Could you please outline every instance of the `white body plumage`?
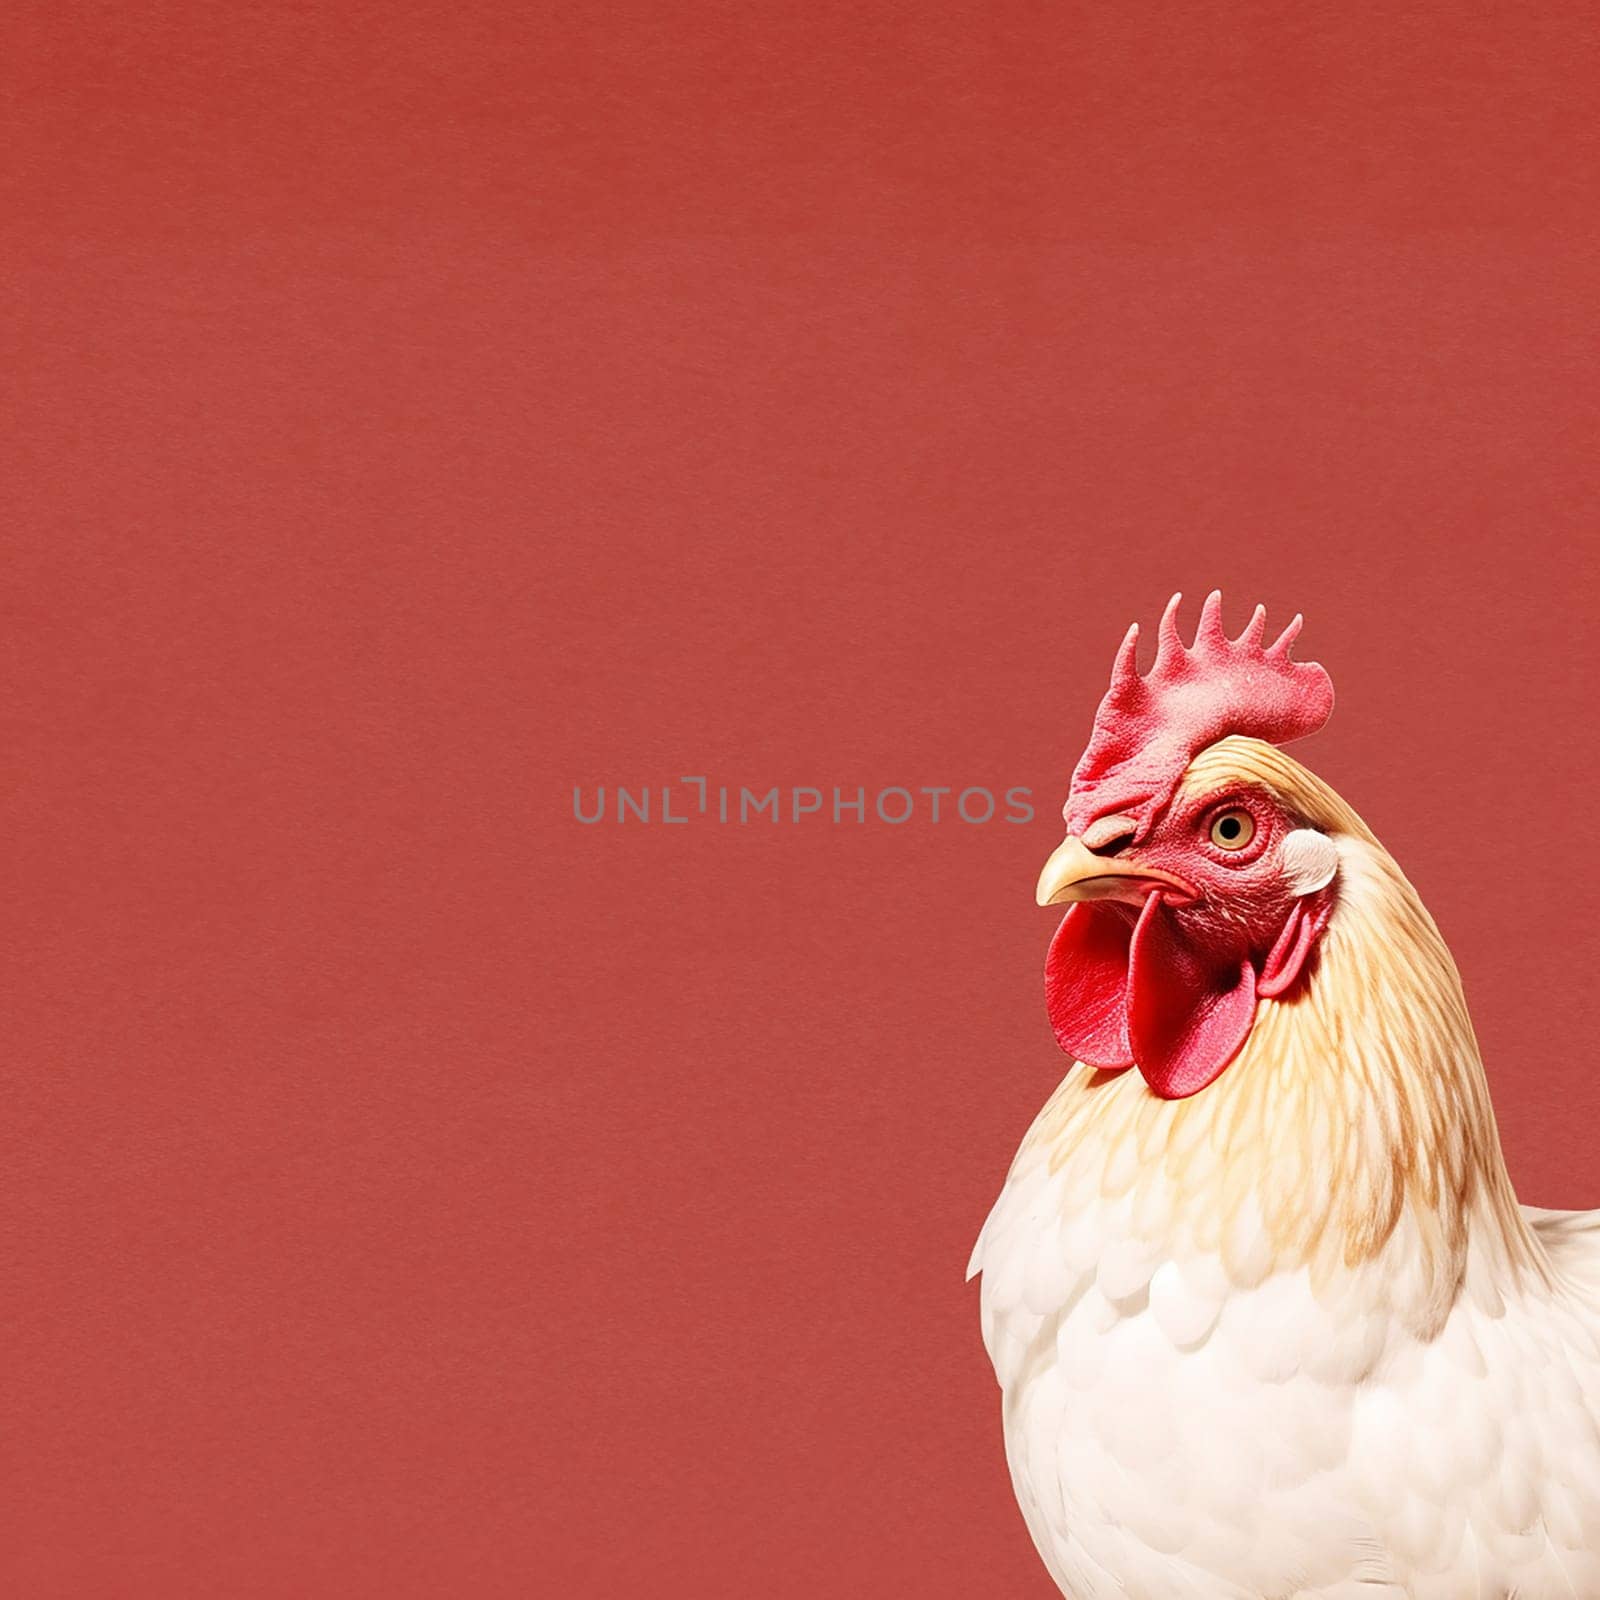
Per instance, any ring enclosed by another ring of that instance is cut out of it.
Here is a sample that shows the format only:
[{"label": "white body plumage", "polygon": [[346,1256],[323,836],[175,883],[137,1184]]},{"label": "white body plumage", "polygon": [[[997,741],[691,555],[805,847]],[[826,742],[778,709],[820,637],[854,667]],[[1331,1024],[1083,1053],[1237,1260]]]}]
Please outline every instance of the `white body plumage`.
[{"label": "white body plumage", "polygon": [[[1050,1171],[1046,1148],[1034,1144],[1022,1152],[979,1244],[985,1338],[1003,1391],[1006,1450],[1019,1503],[1042,1558],[1071,1600],[1379,1600],[1596,1600],[1600,1595],[1600,1361],[1595,1354],[1600,1286],[1584,1301],[1559,1287],[1502,1298],[1463,1291],[1437,1335],[1424,1340],[1384,1311],[1379,1275],[1405,1272],[1405,1240],[1328,1295],[1315,1292],[1307,1267],[1273,1272],[1263,1250],[1238,1279],[1220,1253],[1176,1256],[1138,1225],[1136,1189],[1111,1200],[1073,1196],[1083,1172]],[[1600,1228],[1593,1219],[1550,1216],[1537,1229],[1562,1254],[1600,1263]],[[1468,1273],[1493,1279],[1488,1263],[1471,1263]]]}]

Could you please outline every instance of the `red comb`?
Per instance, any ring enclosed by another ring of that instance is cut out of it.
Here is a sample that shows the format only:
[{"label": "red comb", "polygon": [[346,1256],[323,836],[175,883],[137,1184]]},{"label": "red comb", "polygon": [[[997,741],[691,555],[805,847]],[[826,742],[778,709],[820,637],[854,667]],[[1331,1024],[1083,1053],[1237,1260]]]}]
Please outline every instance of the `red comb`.
[{"label": "red comb", "polygon": [[1181,594],[1173,595],[1159,624],[1157,657],[1148,675],[1137,672],[1138,623],[1132,625],[1116,657],[1110,687],[1098,709],[1090,742],[1073,775],[1066,812],[1069,831],[1078,836],[1099,817],[1124,814],[1137,822],[1136,842],[1143,838],[1196,753],[1227,735],[1245,735],[1280,745],[1319,730],[1332,714],[1333,690],[1327,673],[1319,664],[1291,662],[1289,652],[1303,622],[1297,614],[1272,645],[1262,648],[1266,611],[1259,605],[1241,636],[1230,642],[1222,628],[1220,591],[1213,591],[1204,602],[1193,644],[1185,647],[1176,628]]}]

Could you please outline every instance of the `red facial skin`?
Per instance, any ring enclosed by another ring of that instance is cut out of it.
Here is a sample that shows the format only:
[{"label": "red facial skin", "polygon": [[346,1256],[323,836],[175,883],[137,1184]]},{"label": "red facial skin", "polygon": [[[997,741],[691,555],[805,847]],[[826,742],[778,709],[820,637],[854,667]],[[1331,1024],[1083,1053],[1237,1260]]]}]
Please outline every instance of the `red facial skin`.
[{"label": "red facial skin", "polygon": [[[1162,884],[1144,890],[1140,907],[1108,899],[1074,904],[1054,938],[1046,968],[1047,1003],[1058,1040],[1067,1053],[1103,1069],[1137,1065],[1154,1092],[1165,1098],[1184,1098],[1209,1085],[1237,1054],[1251,1030],[1259,998],[1291,999],[1308,971],[1334,903],[1334,885],[1301,895],[1284,866],[1281,847],[1289,832],[1305,826],[1262,790],[1244,786],[1174,806],[1157,819],[1137,849],[1115,842],[1098,851],[1113,871],[1149,867],[1181,880],[1192,893]],[[1229,851],[1211,839],[1215,819],[1232,810],[1249,814],[1255,831],[1244,847]]]}]

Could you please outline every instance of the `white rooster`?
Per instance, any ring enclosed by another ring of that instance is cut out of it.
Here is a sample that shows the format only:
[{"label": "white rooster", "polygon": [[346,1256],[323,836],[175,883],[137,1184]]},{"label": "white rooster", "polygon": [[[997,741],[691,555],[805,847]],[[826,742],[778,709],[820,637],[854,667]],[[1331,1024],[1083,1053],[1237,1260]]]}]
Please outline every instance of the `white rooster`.
[{"label": "white rooster", "polygon": [[1055,1035],[1075,1062],[1028,1132],[974,1251],[971,1272],[982,1272],[982,1332],[1002,1390],[1006,1450],[1017,1497],[1038,1551],[1065,1596],[1087,1600],[1600,1600],[1600,1216],[1520,1208],[1506,1171],[1459,976],[1435,924],[1395,863],[1344,800],[1275,746],[1319,728],[1333,708],[1327,673],[1288,654],[1300,620],[1264,648],[1260,608],[1238,641],[1225,637],[1214,593],[1187,647],[1168,604],[1153,669],[1141,677],[1130,630],[1064,808],[1069,833],[1040,876],[1039,904],[1073,903],[1051,945],[1045,984]]}]

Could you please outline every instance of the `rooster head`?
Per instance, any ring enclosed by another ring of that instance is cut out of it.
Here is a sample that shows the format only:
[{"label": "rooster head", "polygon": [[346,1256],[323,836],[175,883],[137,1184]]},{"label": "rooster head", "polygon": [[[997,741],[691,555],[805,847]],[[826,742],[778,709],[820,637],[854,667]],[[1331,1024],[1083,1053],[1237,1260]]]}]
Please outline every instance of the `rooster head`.
[{"label": "rooster head", "polygon": [[1297,616],[1271,645],[1263,645],[1265,614],[1260,606],[1237,640],[1222,631],[1220,594],[1213,592],[1203,606],[1192,645],[1182,643],[1176,594],[1162,616],[1156,660],[1147,675],[1137,671],[1137,623],[1125,638],[1063,811],[1069,835],[1048,860],[1038,883],[1038,903],[1072,905],[1050,945],[1045,984],[1051,1023],[1063,1051],[1099,1069],[1138,1067],[1153,1092],[1169,1100],[1191,1096],[1211,1083],[1238,1053],[1253,1026],[1259,1000],[1290,997],[1308,973],[1337,896],[1338,847],[1292,794],[1261,782],[1259,763],[1227,760],[1229,750],[1283,744],[1319,729],[1331,714],[1334,691],[1323,667],[1289,659],[1302,620]]}]

